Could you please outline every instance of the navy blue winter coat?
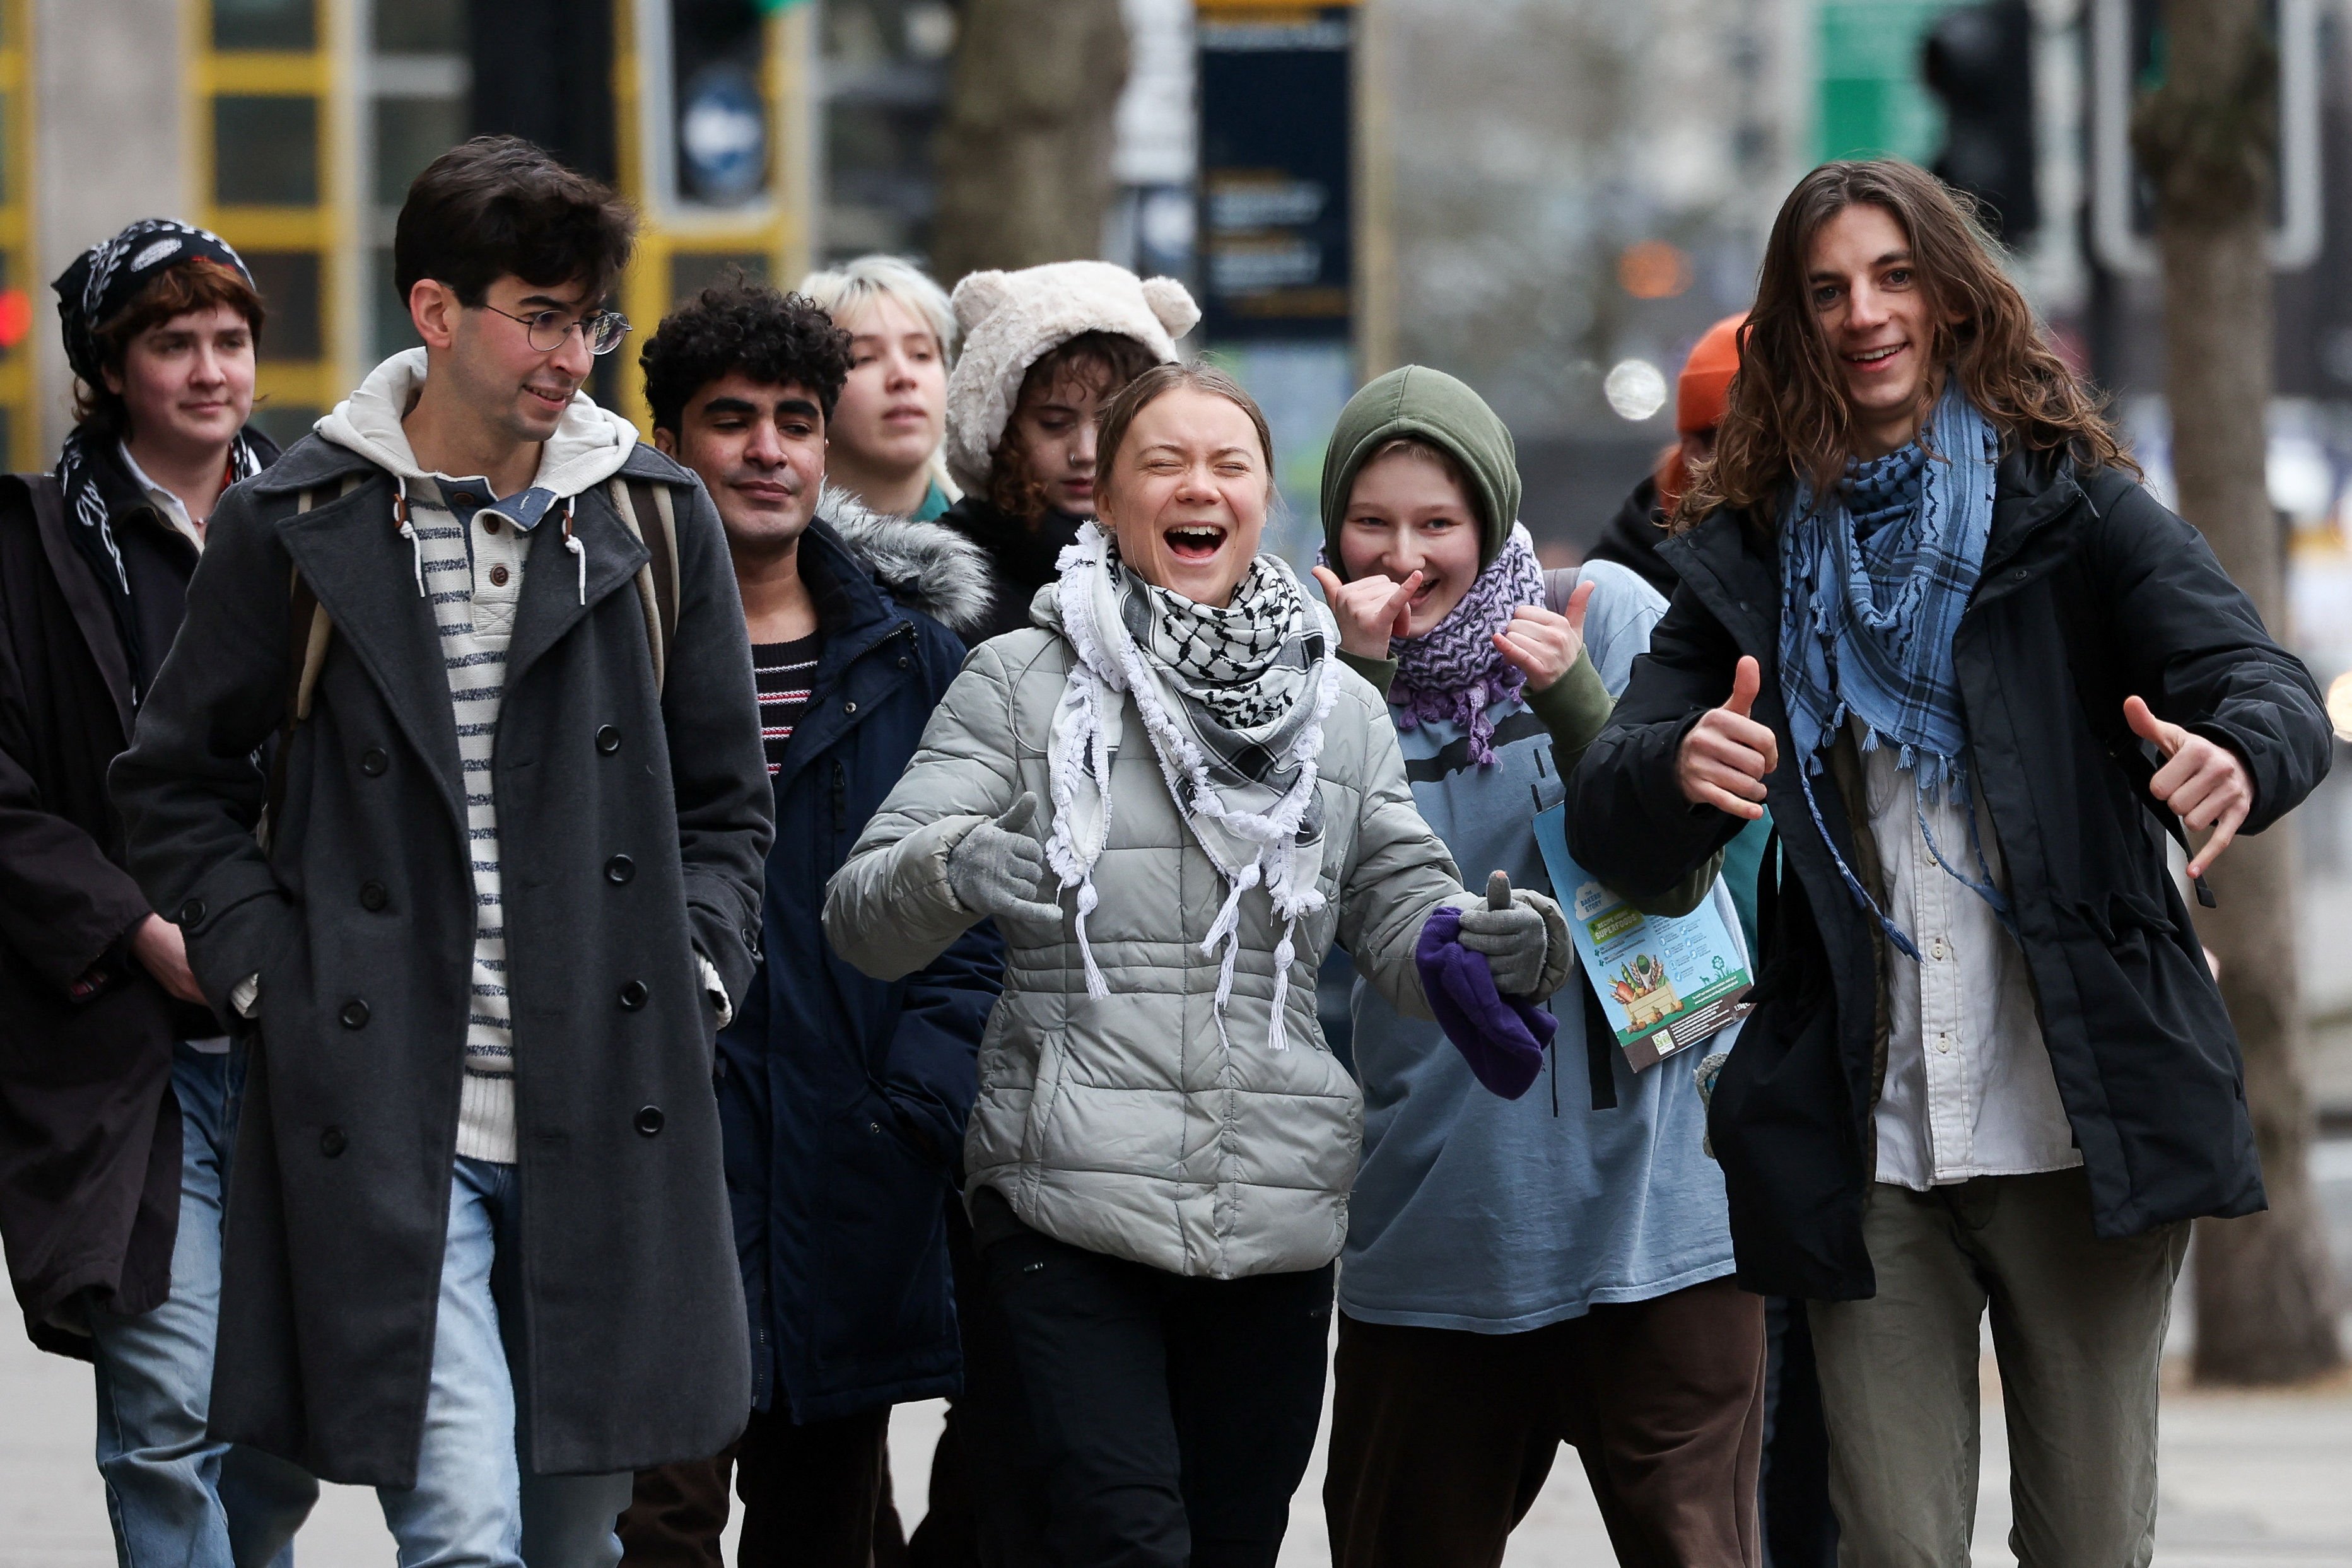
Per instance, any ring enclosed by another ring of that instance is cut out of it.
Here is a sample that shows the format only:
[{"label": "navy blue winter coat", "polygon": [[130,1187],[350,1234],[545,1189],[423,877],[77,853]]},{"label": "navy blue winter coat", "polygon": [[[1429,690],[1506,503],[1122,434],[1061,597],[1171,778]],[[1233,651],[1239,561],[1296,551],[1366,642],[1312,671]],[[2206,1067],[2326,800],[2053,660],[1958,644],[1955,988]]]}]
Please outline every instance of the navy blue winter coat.
[{"label": "navy blue winter coat", "polygon": [[819,521],[803,539],[799,564],[815,596],[826,640],[811,697],[773,780],[778,833],[767,863],[761,973],[720,1041],[718,1084],[729,1185],[749,1310],[755,1405],[803,1424],[958,1392],[961,1366],[944,1227],[976,1085],[976,1046],[1001,984],[1001,943],[984,922],[924,970],[887,984],[868,978],[835,955],[820,928],[825,884],[914,752],[933,708],[959,669],[964,647],[932,614],[969,627],[988,605],[988,574],[979,551],[939,525],[874,517],[829,492]]}]

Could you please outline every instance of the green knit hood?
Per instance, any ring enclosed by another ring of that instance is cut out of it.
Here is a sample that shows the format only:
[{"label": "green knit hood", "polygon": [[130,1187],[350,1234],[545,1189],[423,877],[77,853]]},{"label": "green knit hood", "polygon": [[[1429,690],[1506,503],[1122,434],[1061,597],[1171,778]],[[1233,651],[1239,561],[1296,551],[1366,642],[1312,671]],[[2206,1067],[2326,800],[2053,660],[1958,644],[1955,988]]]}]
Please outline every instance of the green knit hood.
[{"label": "green knit hood", "polygon": [[1339,536],[1355,477],[1367,459],[1390,439],[1408,436],[1423,438],[1453,455],[1466,474],[1482,528],[1481,569],[1495,560],[1517,520],[1522,490],[1512,437],[1498,416],[1473,389],[1456,378],[1429,367],[1410,364],[1383,374],[1360,390],[1343,409],[1331,437],[1323,469],[1321,508],[1328,564],[1344,577]]}]

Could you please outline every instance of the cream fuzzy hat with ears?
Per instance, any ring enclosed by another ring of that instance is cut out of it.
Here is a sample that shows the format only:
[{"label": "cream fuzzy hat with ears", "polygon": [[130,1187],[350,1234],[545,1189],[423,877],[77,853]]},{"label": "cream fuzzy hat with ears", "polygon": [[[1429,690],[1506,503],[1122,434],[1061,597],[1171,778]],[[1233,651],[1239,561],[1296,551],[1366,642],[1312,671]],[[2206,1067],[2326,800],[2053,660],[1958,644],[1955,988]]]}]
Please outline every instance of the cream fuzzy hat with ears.
[{"label": "cream fuzzy hat with ears", "polygon": [[1181,281],[1161,276],[1141,280],[1127,269],[1106,262],[1085,260],[1043,265],[1012,272],[987,270],[969,274],[957,284],[951,300],[965,343],[948,382],[945,450],[950,472],[966,490],[984,490],[992,460],[1028,368],[1047,353],[1078,334],[1097,330],[1135,338],[1164,363],[1178,359],[1174,342],[1200,320],[1200,310]]}]

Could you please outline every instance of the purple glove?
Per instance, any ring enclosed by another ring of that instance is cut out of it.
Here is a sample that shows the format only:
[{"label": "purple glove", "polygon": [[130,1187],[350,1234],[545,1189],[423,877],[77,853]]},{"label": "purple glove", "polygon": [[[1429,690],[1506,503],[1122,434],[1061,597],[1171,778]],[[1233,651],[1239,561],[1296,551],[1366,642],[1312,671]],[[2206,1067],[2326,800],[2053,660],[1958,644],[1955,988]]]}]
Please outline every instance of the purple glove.
[{"label": "purple glove", "polygon": [[1517,1100],[1528,1090],[1540,1072],[1544,1051],[1557,1032],[1557,1020],[1540,1006],[1503,995],[1497,989],[1485,954],[1462,946],[1459,941],[1460,911],[1446,904],[1431,914],[1417,941],[1415,959],[1427,999],[1443,1030],[1486,1088],[1505,1099]]}]

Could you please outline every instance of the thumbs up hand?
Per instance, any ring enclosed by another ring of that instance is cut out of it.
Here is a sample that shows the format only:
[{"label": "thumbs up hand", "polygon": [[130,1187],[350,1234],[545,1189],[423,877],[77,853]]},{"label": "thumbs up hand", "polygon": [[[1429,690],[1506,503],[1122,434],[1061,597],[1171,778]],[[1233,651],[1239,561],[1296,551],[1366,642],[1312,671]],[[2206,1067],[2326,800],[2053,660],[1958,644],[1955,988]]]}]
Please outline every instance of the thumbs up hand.
[{"label": "thumbs up hand", "polygon": [[1526,675],[1528,689],[1538,691],[1548,689],[1570,668],[1583,651],[1582,631],[1594,584],[1587,582],[1574,588],[1561,615],[1538,605],[1517,606],[1510,622],[1491,638],[1497,650]]},{"label": "thumbs up hand", "polygon": [[1685,735],[1677,757],[1676,779],[1685,798],[1696,805],[1712,805],[1742,819],[1754,820],[1764,816],[1765,777],[1778,765],[1777,740],[1771,729],[1749,717],[1760,686],[1760,668],[1755,658],[1744,656],[1738,660],[1732,694],[1725,704],[1706,711]]},{"label": "thumbs up hand", "polygon": [[1043,847],[1025,831],[1039,805],[1035,792],[1027,792],[994,820],[979,822],[946,856],[945,878],[957,901],[975,915],[1014,918],[1059,925],[1064,915],[1059,905],[1039,902],[1033,896],[1047,868]]},{"label": "thumbs up hand", "polygon": [[1547,998],[1565,984],[1572,952],[1566,920],[1556,902],[1543,894],[1511,888],[1507,873],[1497,869],[1490,874],[1484,906],[1461,910],[1458,940],[1463,947],[1486,954],[1497,991],[1507,996]]},{"label": "thumbs up hand", "polygon": [[2228,749],[2156,716],[2141,698],[2133,695],[2124,700],[2125,716],[2134,733],[2155,745],[2167,760],[2149,783],[2150,792],[2178,816],[2188,830],[2210,833],[2189,862],[2188,873],[2192,879],[2200,877],[2228,846],[2250,812],[2255,797],[2251,778],[2242,761]]}]

